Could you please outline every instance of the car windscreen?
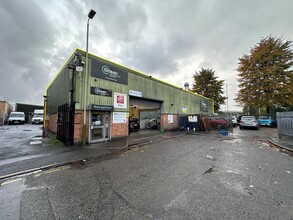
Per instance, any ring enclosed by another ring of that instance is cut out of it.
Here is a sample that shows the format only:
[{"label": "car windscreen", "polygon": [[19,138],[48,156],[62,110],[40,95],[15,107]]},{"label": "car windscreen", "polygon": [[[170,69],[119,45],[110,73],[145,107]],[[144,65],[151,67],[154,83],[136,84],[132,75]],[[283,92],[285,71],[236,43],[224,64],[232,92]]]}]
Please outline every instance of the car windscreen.
[{"label": "car windscreen", "polygon": [[255,118],[253,117],[249,117],[245,116],[247,117],[242,117],[241,120],[244,121],[248,121],[255,120]]},{"label": "car windscreen", "polygon": [[269,116],[259,116],[258,120],[259,119],[269,119]]},{"label": "car windscreen", "polygon": [[13,113],[9,116],[12,117],[18,117],[16,118],[24,117],[24,115],[22,114],[17,113]]}]

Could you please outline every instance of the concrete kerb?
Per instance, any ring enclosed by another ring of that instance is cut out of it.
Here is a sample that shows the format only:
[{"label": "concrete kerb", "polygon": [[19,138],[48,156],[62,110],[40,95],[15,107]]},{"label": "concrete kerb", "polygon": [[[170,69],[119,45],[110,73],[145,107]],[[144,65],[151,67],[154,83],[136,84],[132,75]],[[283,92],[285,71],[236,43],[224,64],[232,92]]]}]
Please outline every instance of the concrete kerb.
[{"label": "concrete kerb", "polygon": [[180,135],[175,135],[168,138],[155,140],[151,141],[149,140],[145,142],[137,144],[132,144],[128,145],[128,144],[120,149],[116,149],[115,151],[98,155],[95,155],[81,159],[70,161],[60,163],[56,163],[39,167],[26,170],[9,174],[1,176],[0,177],[0,181],[19,176],[19,177],[35,172],[39,171],[43,171],[52,169],[64,166],[78,164],[85,164],[86,162],[90,163],[93,162],[97,162],[106,158],[108,158],[112,156],[115,156],[132,149],[135,148],[144,146],[150,144],[167,140],[172,139],[183,136],[182,134],[178,134]]},{"label": "concrete kerb", "polygon": [[293,149],[288,148],[282,145],[272,141],[273,140],[268,140],[268,142],[272,148],[276,148],[282,152],[286,153],[291,156],[293,156]]},{"label": "concrete kerb", "polygon": [[126,148],[121,148],[121,149],[114,151],[116,152],[111,152],[98,155],[95,155],[81,159],[64,162],[47,165],[36,168],[26,170],[9,174],[2,176],[0,176],[0,181],[10,178],[18,176],[21,176],[38,171],[43,171],[64,166],[78,164],[85,164],[86,162],[97,161],[101,160],[105,158],[120,154],[120,153],[124,152]]}]

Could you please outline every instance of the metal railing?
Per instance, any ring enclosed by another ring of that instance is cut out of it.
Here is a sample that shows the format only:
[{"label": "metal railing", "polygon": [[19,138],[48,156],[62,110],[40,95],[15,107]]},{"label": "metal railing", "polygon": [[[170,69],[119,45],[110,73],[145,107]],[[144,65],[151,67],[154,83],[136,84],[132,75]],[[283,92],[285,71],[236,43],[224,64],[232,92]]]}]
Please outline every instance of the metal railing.
[{"label": "metal railing", "polygon": [[293,138],[293,112],[277,112],[277,117],[278,133],[280,137],[283,136],[285,136]]}]

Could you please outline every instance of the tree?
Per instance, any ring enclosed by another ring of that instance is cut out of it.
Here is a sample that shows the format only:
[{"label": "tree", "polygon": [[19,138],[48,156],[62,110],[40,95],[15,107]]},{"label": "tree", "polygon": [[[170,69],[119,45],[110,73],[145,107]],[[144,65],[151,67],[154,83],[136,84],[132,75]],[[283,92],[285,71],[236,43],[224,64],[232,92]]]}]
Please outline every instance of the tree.
[{"label": "tree", "polygon": [[199,72],[197,72],[193,75],[194,81],[192,92],[194,92],[214,100],[214,112],[218,112],[220,108],[220,105],[225,103],[226,97],[222,96],[224,92],[223,91],[222,87],[223,87],[224,80],[218,80],[218,77],[215,76],[215,72],[211,69],[206,69],[202,68]]},{"label": "tree", "polygon": [[249,54],[239,58],[239,65],[237,70],[239,73],[239,87],[240,89],[235,99],[240,105],[247,106],[266,107],[268,115],[270,112],[270,108],[278,106],[283,106],[285,107],[293,105],[293,74],[292,70],[293,58],[293,51],[290,49],[292,41],[286,41],[280,38],[269,36],[270,37],[263,38],[255,47],[251,49]]}]

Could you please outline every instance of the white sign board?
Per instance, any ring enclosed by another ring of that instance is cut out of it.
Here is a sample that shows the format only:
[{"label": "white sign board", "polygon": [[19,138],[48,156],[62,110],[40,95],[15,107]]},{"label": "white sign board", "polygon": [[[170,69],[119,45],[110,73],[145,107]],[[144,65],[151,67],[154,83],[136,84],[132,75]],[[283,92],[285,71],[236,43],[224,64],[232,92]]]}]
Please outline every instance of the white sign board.
[{"label": "white sign board", "polygon": [[127,119],[127,113],[123,112],[113,112],[113,123],[126,123]]},{"label": "white sign board", "polygon": [[114,108],[121,108],[126,109],[127,107],[127,94],[118,93],[114,93]]},{"label": "white sign board", "polygon": [[142,92],[141,91],[129,90],[129,95],[138,97],[142,97]]},{"label": "white sign board", "polygon": [[196,116],[188,116],[188,122],[198,122],[198,117]]},{"label": "white sign board", "polygon": [[83,71],[83,67],[81,66],[76,66],[76,71],[80,72]]},{"label": "white sign board", "polygon": [[168,115],[168,123],[173,123],[173,115]]}]

